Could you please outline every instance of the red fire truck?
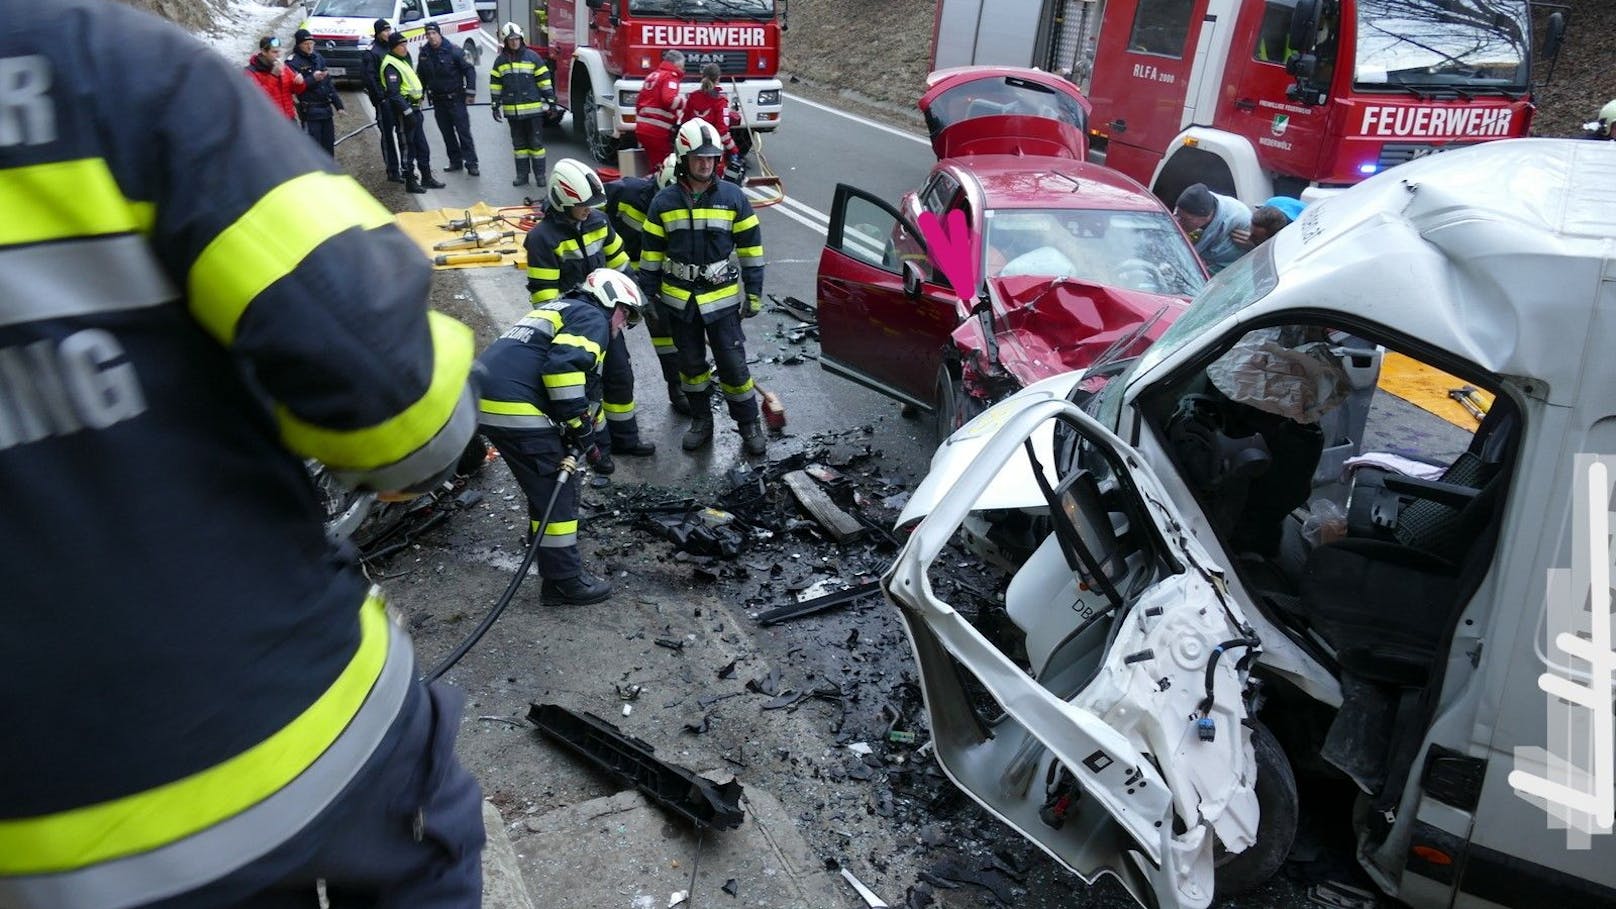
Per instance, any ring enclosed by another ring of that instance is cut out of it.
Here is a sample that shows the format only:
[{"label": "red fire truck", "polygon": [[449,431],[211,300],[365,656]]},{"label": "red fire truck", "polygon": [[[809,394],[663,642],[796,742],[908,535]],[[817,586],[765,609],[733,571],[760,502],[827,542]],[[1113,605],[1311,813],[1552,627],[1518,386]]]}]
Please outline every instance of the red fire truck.
[{"label": "red fire truck", "polygon": [[519,23],[552,69],[559,102],[572,110],[574,132],[602,163],[616,163],[618,135],[633,135],[635,101],[645,76],[659,65],[662,52],[673,47],[686,55],[687,91],[695,87],[698,71],[708,62],[718,63],[724,75],[724,86],[742,119],[737,129],[766,132],[778,127],[782,108],[782,85],[777,77],[781,31],[785,28],[783,1],[777,11],[775,0],[498,0],[497,21]]},{"label": "red fire truck", "polygon": [[[1182,188],[1198,181],[1254,204],[1276,194],[1313,198],[1413,158],[1475,142],[1527,135],[1532,116],[1533,7],[1555,7],[1526,0],[993,0],[990,18],[987,0],[938,0],[933,68],[979,63],[1038,66],[1069,75],[1093,101],[1092,144],[1105,163],[1147,185],[1170,204]],[[1564,36],[1564,9],[1538,11],[1544,25],[1538,59],[1552,59]]]}]

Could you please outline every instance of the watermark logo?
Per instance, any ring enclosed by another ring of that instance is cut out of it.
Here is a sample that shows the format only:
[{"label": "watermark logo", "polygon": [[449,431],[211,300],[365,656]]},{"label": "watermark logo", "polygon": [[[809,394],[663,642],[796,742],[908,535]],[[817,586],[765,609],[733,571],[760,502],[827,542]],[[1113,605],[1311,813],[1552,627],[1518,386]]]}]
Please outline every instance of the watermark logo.
[{"label": "watermark logo", "polygon": [[979,249],[977,236],[966,221],[963,211],[956,209],[948,211],[945,222],[929,210],[921,213],[917,225],[926,243],[931,261],[944,275],[962,299],[974,299],[978,281],[977,268]]},{"label": "watermark logo", "polygon": [[1538,677],[1538,687],[1546,694],[1549,748],[1517,747],[1508,782],[1518,795],[1546,809],[1552,828],[1566,830],[1567,848],[1587,849],[1593,835],[1611,833],[1616,826],[1616,712],[1613,708],[1613,682],[1616,677],[1616,643],[1613,639],[1611,510],[1612,478],[1616,473],[1616,458],[1581,454],[1576,459],[1576,484],[1573,496],[1573,555],[1571,568],[1549,571],[1545,615],[1548,671]]}]

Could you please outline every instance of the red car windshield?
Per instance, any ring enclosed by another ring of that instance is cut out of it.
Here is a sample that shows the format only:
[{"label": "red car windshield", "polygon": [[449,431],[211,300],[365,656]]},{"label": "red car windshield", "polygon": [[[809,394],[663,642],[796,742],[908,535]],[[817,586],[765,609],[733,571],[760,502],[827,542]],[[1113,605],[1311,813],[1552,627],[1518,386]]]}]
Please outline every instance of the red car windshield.
[{"label": "red car windshield", "polygon": [[1162,295],[1193,296],[1208,281],[1192,250],[1169,216],[1160,212],[1086,209],[1001,209],[986,211],[985,274],[989,277],[1028,275],[1070,278],[1095,284]]}]

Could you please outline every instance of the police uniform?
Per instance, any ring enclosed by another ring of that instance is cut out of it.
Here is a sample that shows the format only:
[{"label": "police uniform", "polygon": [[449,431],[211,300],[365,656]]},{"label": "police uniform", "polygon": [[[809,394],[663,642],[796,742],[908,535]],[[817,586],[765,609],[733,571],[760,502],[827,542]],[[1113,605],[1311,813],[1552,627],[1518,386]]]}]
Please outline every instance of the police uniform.
[{"label": "police uniform", "polygon": [[507,120],[511,133],[518,186],[527,181],[530,168],[535,183],[542,187],[545,182],[545,149],[543,141],[543,112],[546,106],[556,101],[550,72],[542,59],[531,49],[524,46],[514,54],[502,47],[490,72],[490,94],[495,110]]},{"label": "police uniform", "polygon": [[[434,49],[429,39],[421,48],[417,68],[432,104],[435,119],[444,140],[448,161],[447,171],[457,171],[464,165],[472,176],[478,175],[478,162],[467,109],[467,99],[473,97],[476,91],[476,68],[467,60],[463,51],[445,39]],[[435,24],[427,26],[429,33],[435,30],[441,35],[441,30]]]},{"label": "police uniform", "polygon": [[[592,271],[604,267],[629,273],[630,260],[619,237],[604,214],[592,208],[583,223],[551,207],[538,225],[528,232],[525,243],[528,265],[527,286],[533,306],[540,306],[579,286]],[[603,435],[599,442],[608,451],[634,451],[642,446],[636,413],[632,360],[622,331],[610,337],[603,368]]]},{"label": "police uniform", "polygon": [[[362,56],[361,75],[366,94],[376,113],[376,121],[380,138],[381,152],[388,179],[394,182],[402,182],[403,178],[400,172],[397,127],[393,111],[384,101],[380,78],[381,61],[390,53],[386,42],[377,37]],[[385,20],[376,20],[375,32],[379,33],[386,24]]]},{"label": "police uniform", "polygon": [[[10,74],[0,154],[0,520],[0,663],[6,674],[0,714],[0,905],[12,909],[244,904],[272,886],[313,885],[319,876],[357,893],[409,892],[421,907],[477,905],[482,835],[478,787],[452,755],[459,706],[416,680],[410,641],[352,558],[330,547],[303,458],[319,459],[346,481],[376,490],[426,489],[453,466],[475,428],[475,397],[465,388],[473,352],[469,329],[426,308],[430,269],[382,206],[308,141],[294,138],[240,72],[175,27],[121,4],[0,0],[0,67]],[[412,834],[408,818],[424,819],[425,843]]]},{"label": "police uniform", "polygon": [[[407,54],[400,56],[390,52],[380,63],[379,75],[384,103],[392,109],[397,124],[401,172],[410,191],[418,191],[414,171],[420,172],[419,187],[441,188],[442,184],[436,181],[431,172],[429,147],[424,128],[424,118],[420,109],[426,91]],[[390,43],[394,46],[402,46],[402,35],[395,34]]]},{"label": "police uniform", "polygon": [[541,304],[502,335],[479,358],[480,391],[479,420],[483,433],[498,449],[527,496],[530,518],[530,534],[543,534],[537,559],[541,576],[549,583],[576,578],[583,572],[577,545],[578,497],[576,473],[560,492],[545,524],[543,510],[556,490],[556,477],[570,440],[586,439],[602,398],[601,368],[611,333],[607,313],[586,296],[567,294]]},{"label": "police uniform", "polygon": [[[627,177],[605,184],[607,199],[604,212],[623,241],[624,249],[632,261],[638,262],[641,257],[642,239],[645,214],[658,191],[657,183],[653,178]],[[665,383],[669,386],[670,399],[680,386],[676,351],[668,321],[656,305],[645,307],[645,322]],[[675,406],[684,407],[683,393],[679,391]]]},{"label": "police uniform", "polygon": [[677,350],[681,382],[695,414],[706,409],[712,376],[705,350],[710,342],[719,378],[732,417],[740,426],[758,421],[758,410],[754,382],[747,368],[742,313],[753,314],[749,302],[761,297],[764,272],[764,256],[759,221],[741,187],[717,179],[694,198],[681,179],[657,193],[645,218],[639,271],[647,301],[663,307]]},{"label": "police uniform", "polygon": [[305,130],[315,142],[329,154],[334,155],[335,134],[334,125],[335,112],[344,110],[343,102],[333,80],[329,75],[317,81],[312,77],[314,72],[327,70],[326,60],[317,50],[306,55],[295,49],[287,64],[305,79],[306,89],[296,100],[298,117]]}]

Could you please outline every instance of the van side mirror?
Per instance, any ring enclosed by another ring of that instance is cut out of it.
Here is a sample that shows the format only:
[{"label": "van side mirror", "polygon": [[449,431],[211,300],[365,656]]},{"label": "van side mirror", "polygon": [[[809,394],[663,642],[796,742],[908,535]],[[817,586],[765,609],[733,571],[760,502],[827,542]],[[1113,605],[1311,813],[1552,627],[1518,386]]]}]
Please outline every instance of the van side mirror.
[{"label": "van side mirror", "polygon": [[1313,49],[1316,43],[1321,11],[1321,0],[1297,0],[1291,21],[1288,42],[1289,47],[1298,52],[1304,53]]},{"label": "van side mirror", "polygon": [[903,288],[906,296],[912,300],[920,299],[924,275],[921,264],[917,261],[912,259],[908,259],[903,262],[902,270]]},{"label": "van side mirror", "polygon": [[1556,58],[1563,44],[1566,32],[1566,23],[1564,11],[1555,11],[1548,18],[1546,35],[1542,52],[1542,57],[1550,60]]},{"label": "van side mirror", "polygon": [[788,31],[788,7],[787,0],[777,0],[778,14],[778,27],[781,32]]},{"label": "van side mirror", "polygon": [[420,9],[409,9],[402,12],[400,19],[401,24],[419,20],[424,17]]}]

